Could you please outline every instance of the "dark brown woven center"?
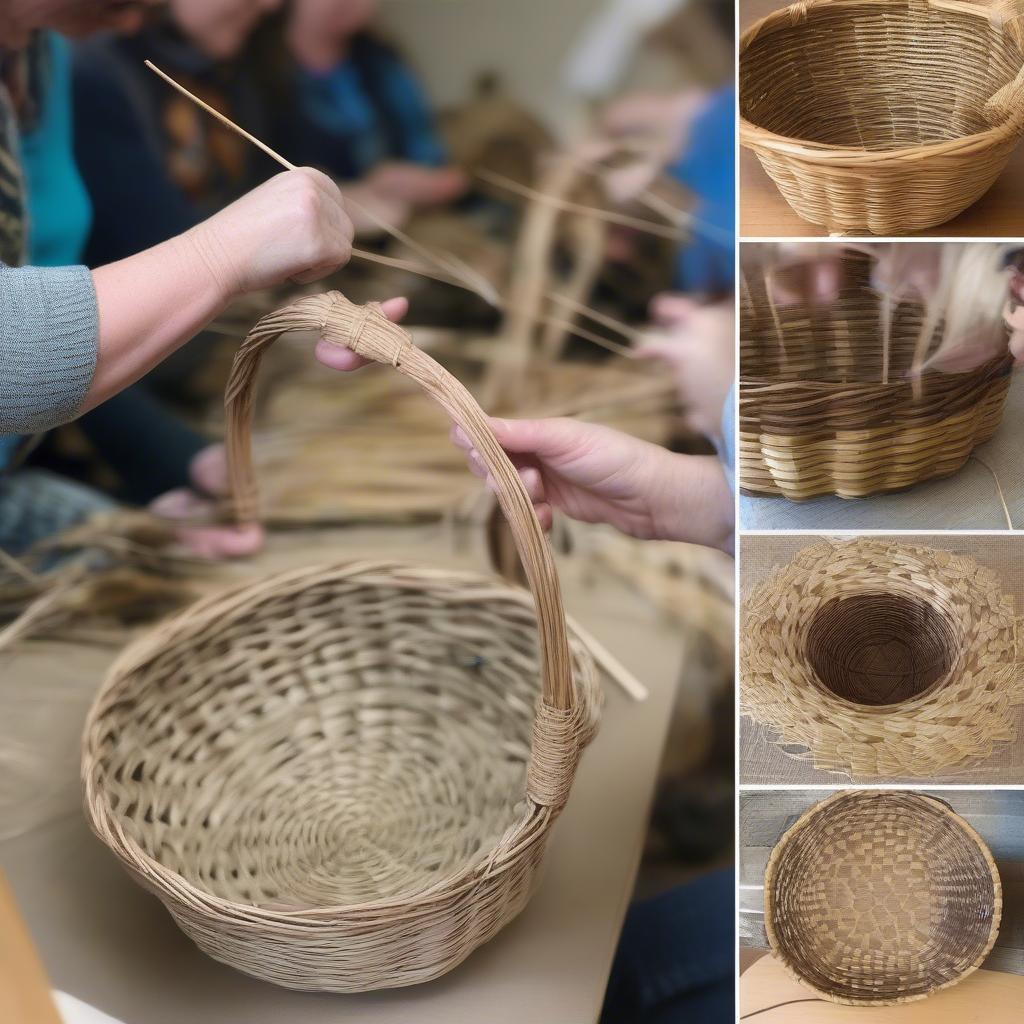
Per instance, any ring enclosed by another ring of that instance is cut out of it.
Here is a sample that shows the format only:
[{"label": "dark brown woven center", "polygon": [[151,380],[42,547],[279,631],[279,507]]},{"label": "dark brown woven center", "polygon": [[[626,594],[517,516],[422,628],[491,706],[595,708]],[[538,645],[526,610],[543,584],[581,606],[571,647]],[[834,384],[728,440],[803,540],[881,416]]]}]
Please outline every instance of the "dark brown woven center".
[{"label": "dark brown woven center", "polygon": [[806,657],[824,687],[841,698],[860,705],[877,706],[901,703],[923,694],[950,672],[955,659],[957,640],[957,629],[947,616],[927,603],[896,594],[871,593],[829,600],[815,614],[808,629],[805,648]]}]

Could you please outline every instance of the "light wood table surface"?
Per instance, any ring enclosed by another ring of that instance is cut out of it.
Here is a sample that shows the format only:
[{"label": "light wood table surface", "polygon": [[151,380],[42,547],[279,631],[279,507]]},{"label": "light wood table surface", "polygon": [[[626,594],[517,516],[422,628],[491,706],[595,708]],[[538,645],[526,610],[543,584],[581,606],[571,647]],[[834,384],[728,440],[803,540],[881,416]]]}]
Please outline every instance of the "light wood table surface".
[{"label": "light wood table surface", "polygon": [[[1024,236],[1024,141],[1013,152],[1005,170],[993,186],[981,199],[951,221],[915,234],[928,237],[989,237],[1010,238]],[[740,202],[740,234],[742,238],[787,237],[815,237],[827,235],[826,230],[799,217],[786,202],[752,151],[741,146],[739,168]],[[779,0],[739,0],[740,32],[744,31],[759,19],[787,5]]]},{"label": "light wood table surface", "polygon": [[[81,814],[78,781],[78,744],[84,713],[115,652],[52,643],[0,659],[0,860],[53,985],[130,1024],[591,1024],[597,1019],[623,916],[630,900],[677,679],[684,662],[683,641],[643,600],[611,578],[597,579],[582,559],[561,567],[567,609],[647,684],[650,699],[637,704],[610,682],[600,734],[584,755],[573,793],[550,842],[541,887],[520,917],[457,969],[436,982],[403,990],[347,996],[290,992],[247,977],[206,957],[178,930],[160,903],[131,882],[114,858],[90,833]],[[453,553],[441,527],[386,529],[359,529],[299,540],[276,537],[268,554],[238,573],[253,573],[324,560],[378,555],[430,564],[482,568],[480,551]]]},{"label": "light wood table surface", "polygon": [[[852,1007],[814,1000],[814,994],[793,979],[774,956],[762,956],[740,975],[740,1015],[751,1013],[774,1006],[754,1019],[765,1024],[1011,1024],[1021,1019],[1021,1006],[1024,1001],[1024,978],[981,969],[956,985],[922,1000],[898,1006],[882,1007]],[[792,1000],[809,1000],[782,1006],[777,1005]]]}]

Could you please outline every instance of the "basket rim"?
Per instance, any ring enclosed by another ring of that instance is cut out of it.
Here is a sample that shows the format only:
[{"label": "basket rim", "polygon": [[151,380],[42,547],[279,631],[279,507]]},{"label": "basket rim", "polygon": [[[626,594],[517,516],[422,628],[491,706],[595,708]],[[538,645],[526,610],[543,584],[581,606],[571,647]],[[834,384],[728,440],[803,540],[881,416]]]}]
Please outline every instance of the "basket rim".
[{"label": "basket rim", "polygon": [[[976,150],[984,150],[1013,135],[1019,135],[1024,127],[1024,106],[1019,107],[1015,116],[1011,110],[1003,120],[983,131],[957,138],[887,150],[866,150],[832,144],[816,143],[776,133],[755,124],[743,115],[742,105],[737,103],[740,144],[750,149],[763,148],[785,156],[797,157],[837,169],[845,165],[851,170],[867,165],[915,163],[925,157],[959,155],[966,155]],[[758,36],[784,21],[792,24],[793,15],[799,15],[804,21],[811,10],[832,6],[893,7],[910,7],[906,0],[803,0],[772,12],[758,20],[741,34],[738,51],[740,82],[742,89],[743,55]],[[986,4],[959,3],[954,0],[927,0],[927,6],[977,16],[990,23]]]},{"label": "basket rim", "polygon": [[[286,569],[242,581],[208,594],[160,624],[172,632],[149,631],[133,640],[112,663],[90,706],[82,729],[80,771],[85,817],[94,833],[131,873],[156,892],[163,901],[188,902],[202,910],[239,921],[290,926],[296,929],[329,927],[333,920],[355,914],[365,915],[401,910],[409,919],[430,912],[433,904],[473,890],[487,877],[501,873],[513,860],[489,864],[493,848],[417,895],[399,894],[351,903],[291,910],[271,909],[222,897],[203,889],[149,855],[124,830],[112,812],[105,794],[97,788],[95,744],[102,703],[127,673],[136,670],[160,653],[167,641],[187,634],[196,615],[225,602],[233,611],[245,604],[250,595],[269,583],[298,583],[308,577],[344,570],[348,576],[371,575],[397,569],[413,582],[452,577],[528,607],[537,613],[530,591],[496,576],[472,570],[442,568],[389,559],[348,560]],[[534,803],[523,791],[524,812],[511,818],[501,838],[514,834],[525,847],[543,840],[561,808]],[[570,679],[579,704],[585,707],[587,686],[578,681],[577,667],[581,659],[593,669],[595,690],[597,675],[590,654],[571,621],[567,622],[573,666]]]},{"label": "basket rim", "polygon": [[[781,836],[770,854],[765,870],[764,883],[764,920],[770,948],[789,975],[801,985],[830,1002],[853,1006],[887,1006],[919,1001],[960,982],[979,969],[992,950],[997,939],[1002,915],[1002,885],[997,866],[988,845],[975,829],[945,801],[931,794],[905,790],[841,790],[811,806]],[[952,820],[975,845],[981,853],[989,870],[993,886],[993,909],[989,933],[985,946],[974,962],[955,977],[922,993],[886,999],[852,999],[817,987],[798,971],[782,948],[774,929],[772,912],[774,903],[773,886],[781,857],[794,837],[818,815],[835,803],[847,801],[885,799],[894,795],[934,804],[943,815]]]}]

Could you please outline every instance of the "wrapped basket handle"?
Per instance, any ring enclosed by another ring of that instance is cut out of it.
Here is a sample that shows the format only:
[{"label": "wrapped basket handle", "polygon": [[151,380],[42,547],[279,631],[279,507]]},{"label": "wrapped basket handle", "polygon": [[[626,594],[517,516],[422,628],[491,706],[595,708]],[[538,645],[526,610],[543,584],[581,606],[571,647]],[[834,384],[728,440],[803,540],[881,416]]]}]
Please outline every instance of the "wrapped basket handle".
[{"label": "wrapped basket handle", "polygon": [[[486,415],[466,388],[436,361],[414,345],[410,335],[385,317],[378,304],[355,305],[337,291],[308,297],[262,318],[248,334],[235,356],[225,395],[229,481],[235,521],[242,523],[258,522],[257,486],[252,457],[252,424],[256,377],[263,354],[280,335],[293,331],[318,331],[324,340],[347,347],[365,358],[390,365],[417,384],[441,406],[470,439],[496,483],[498,500],[510,527],[536,606],[539,633],[544,705],[557,713],[539,718],[534,730],[543,729],[551,743],[539,746],[554,751],[573,747],[571,737],[579,733],[581,727],[574,714],[557,714],[577,709],[560,587],[549,546],[522,481],[488,424]],[[534,742],[534,759],[540,753]]]}]

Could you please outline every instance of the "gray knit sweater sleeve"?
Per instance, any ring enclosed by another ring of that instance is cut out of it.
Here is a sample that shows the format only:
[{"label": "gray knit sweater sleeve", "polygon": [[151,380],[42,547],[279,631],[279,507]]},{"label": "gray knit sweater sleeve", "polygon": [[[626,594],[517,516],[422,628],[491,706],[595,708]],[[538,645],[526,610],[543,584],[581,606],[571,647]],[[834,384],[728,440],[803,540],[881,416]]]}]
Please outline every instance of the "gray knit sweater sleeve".
[{"label": "gray knit sweater sleeve", "polygon": [[54,268],[11,268],[0,264],[0,434],[24,434],[42,431],[74,418],[89,388],[96,367],[99,333],[97,300],[90,271],[82,266]]}]

